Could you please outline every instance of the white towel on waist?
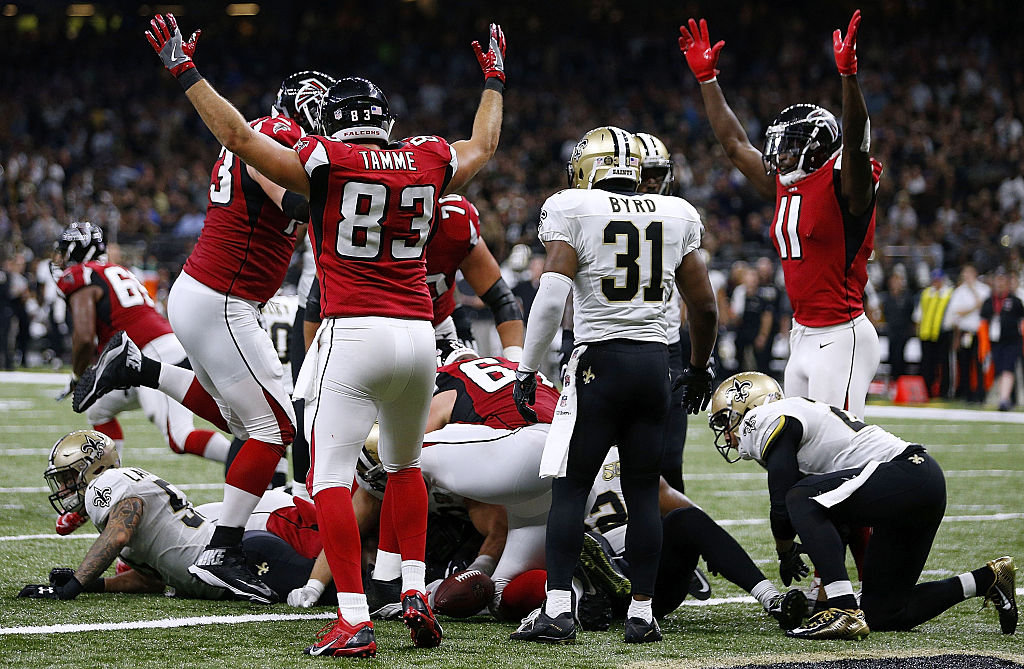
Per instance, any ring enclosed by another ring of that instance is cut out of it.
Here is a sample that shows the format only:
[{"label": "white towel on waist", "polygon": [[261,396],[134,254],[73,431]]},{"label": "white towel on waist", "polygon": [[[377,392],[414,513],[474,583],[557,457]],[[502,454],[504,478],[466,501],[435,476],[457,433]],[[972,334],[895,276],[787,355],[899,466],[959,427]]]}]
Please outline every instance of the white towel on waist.
[{"label": "white towel on waist", "polygon": [[566,371],[563,380],[564,385],[554,412],[554,416],[541,459],[539,473],[542,478],[551,477],[559,478],[565,476],[570,442],[573,434],[577,411],[576,374],[579,359],[587,349],[585,344],[574,349],[566,366]]},{"label": "white towel on waist", "polygon": [[868,479],[874,472],[881,463],[876,461],[871,461],[865,466],[861,472],[834,489],[820,494],[811,498],[826,508],[830,508],[849,498],[853,493],[866,483]]},{"label": "white towel on waist", "polygon": [[321,322],[321,323],[311,344],[305,356],[296,380],[292,396],[293,401],[301,399],[310,402],[316,400],[318,392],[318,385],[317,381],[320,343],[320,338],[330,319]]}]

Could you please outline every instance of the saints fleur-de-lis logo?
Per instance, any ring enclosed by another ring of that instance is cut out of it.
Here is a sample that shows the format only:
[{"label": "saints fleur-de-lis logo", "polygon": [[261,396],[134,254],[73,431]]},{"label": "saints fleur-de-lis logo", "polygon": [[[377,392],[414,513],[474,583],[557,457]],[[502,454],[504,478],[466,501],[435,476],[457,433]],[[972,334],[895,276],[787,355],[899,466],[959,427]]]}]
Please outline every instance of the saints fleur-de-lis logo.
[{"label": "saints fleur-de-lis logo", "polygon": [[257,575],[262,576],[269,572],[270,568],[267,562],[265,560],[263,563],[256,565]]},{"label": "saints fleur-de-lis logo", "polygon": [[582,379],[584,384],[588,384],[596,378],[595,374],[593,373],[591,368],[589,367],[582,373]]},{"label": "saints fleur-de-lis logo", "polygon": [[96,457],[102,454],[105,447],[104,441],[95,438],[87,434],[85,436],[85,442],[80,447],[81,451],[86,455],[90,457]]},{"label": "saints fleur-de-lis logo", "polygon": [[744,402],[748,400],[753,383],[749,380],[743,380],[735,379],[731,388],[729,388],[727,392],[733,402]]}]

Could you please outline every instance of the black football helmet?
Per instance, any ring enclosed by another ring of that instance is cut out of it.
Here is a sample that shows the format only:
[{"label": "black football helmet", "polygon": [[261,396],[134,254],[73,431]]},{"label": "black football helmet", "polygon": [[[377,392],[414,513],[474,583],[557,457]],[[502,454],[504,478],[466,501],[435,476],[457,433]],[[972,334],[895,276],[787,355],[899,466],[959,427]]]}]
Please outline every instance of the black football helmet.
[{"label": "black football helmet", "polygon": [[306,133],[315,133],[318,127],[320,106],[327,91],[337,80],[333,77],[320,72],[307,70],[294,73],[284,79],[277,93],[273,106],[274,115],[283,115],[295,120]]},{"label": "black football helmet", "polygon": [[824,165],[841,148],[842,138],[840,126],[833,114],[820,106],[809,104],[797,104],[786,108],[775,118],[767,129],[763,154],[764,165],[768,174],[777,173],[785,186],[796,182]]},{"label": "black football helmet", "polygon": [[51,274],[57,277],[71,264],[80,264],[96,259],[105,254],[106,250],[102,229],[97,225],[87,221],[72,221],[55,242],[51,260]]},{"label": "black football helmet", "polygon": [[327,92],[321,108],[319,133],[322,135],[345,141],[378,141],[385,144],[389,141],[394,119],[390,112],[387,99],[382,90],[370,81],[360,77],[346,77],[337,81]]}]

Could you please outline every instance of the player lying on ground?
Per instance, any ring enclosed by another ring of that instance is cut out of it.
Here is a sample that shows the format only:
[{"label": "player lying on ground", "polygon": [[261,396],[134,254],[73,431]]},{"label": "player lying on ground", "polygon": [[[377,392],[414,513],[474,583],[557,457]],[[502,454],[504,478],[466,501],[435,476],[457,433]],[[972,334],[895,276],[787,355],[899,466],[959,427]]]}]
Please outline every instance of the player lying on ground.
[{"label": "player lying on ground", "polygon": [[[211,536],[221,503],[214,503],[194,508],[182,491],[153,474],[137,468],[121,468],[117,450],[108,436],[93,430],[80,430],[66,435],[55,444],[44,476],[51,490],[50,502],[57,511],[78,513],[91,519],[100,532],[77,569],[57,567],[50,571],[49,584],[24,586],[18,596],[51,599],[72,599],[81,592],[161,593],[170,587],[175,596],[223,600],[234,593],[222,588],[214,588],[193,577],[188,570]],[[251,563],[281,599],[305,580],[321,547],[313,505],[280,492],[268,491],[248,520],[243,540]],[[118,557],[131,568],[106,579],[101,576]]]},{"label": "player lying on ground", "polygon": [[[788,636],[815,639],[845,639],[866,637],[870,630],[908,630],[931,619],[960,601],[979,595],[996,606],[1003,634],[1013,634],[1017,625],[1014,562],[1009,556],[989,561],[986,566],[940,581],[918,583],[945,509],[946,489],[942,470],[921,444],[910,444],[878,427],[863,423],[844,410],[805,398],[783,398],[781,388],[773,378],[757,372],[743,372],[723,381],[713,396],[709,424],[716,436],[715,445],[727,461],[753,460],[767,469],[771,508],[771,526],[780,560],[780,574],[785,582],[806,570],[798,554],[805,550],[820,574],[828,602],[803,627],[787,631]],[[860,603],[855,597],[845,564],[840,526],[874,527],[864,562]],[[793,540],[799,535],[802,546]]]}]

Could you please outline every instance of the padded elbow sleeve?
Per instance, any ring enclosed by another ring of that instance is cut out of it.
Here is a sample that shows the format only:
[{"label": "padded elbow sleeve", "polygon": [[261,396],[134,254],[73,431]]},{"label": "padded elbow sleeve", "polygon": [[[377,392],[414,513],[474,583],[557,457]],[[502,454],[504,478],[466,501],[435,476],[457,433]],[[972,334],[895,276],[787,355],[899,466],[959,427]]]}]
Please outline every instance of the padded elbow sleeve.
[{"label": "padded elbow sleeve", "polygon": [[523,315],[518,302],[503,278],[499,278],[481,297],[483,302],[488,305],[494,316],[496,325],[511,320],[523,320]]},{"label": "padded elbow sleeve", "polygon": [[308,200],[300,194],[290,191],[286,191],[282,197],[281,208],[283,213],[293,220],[301,222],[309,222],[310,213]]}]

